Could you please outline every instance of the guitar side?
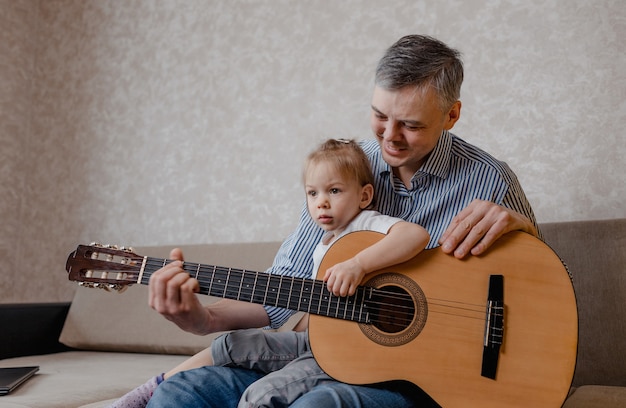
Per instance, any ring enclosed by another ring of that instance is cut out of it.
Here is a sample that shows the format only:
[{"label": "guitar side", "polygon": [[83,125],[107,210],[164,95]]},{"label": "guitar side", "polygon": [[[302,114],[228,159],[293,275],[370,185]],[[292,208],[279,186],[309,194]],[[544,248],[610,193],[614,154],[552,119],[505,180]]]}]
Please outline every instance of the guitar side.
[{"label": "guitar side", "polygon": [[[403,332],[390,335],[375,329],[363,330],[364,326],[353,322],[311,315],[309,325],[310,342],[316,360],[327,373],[339,381],[356,384],[366,384],[397,379],[409,381],[418,385],[443,407],[560,407],[567,396],[575,368],[578,332],[576,301],[571,281],[561,261],[546,244],[527,234],[513,231],[498,240],[486,255],[459,260],[445,254],[439,249],[426,250],[408,262],[368,275],[368,282],[376,282],[380,277],[400,275],[405,280],[392,279],[383,285],[402,287],[417,299],[425,298],[425,307],[416,307],[416,320],[424,319],[420,328],[409,327]],[[504,296],[504,337],[499,353],[495,379],[483,377],[481,373],[489,279],[493,275],[502,275]],[[379,240],[380,234],[369,232],[357,232],[338,240],[330,249],[320,267],[320,271],[355,255],[362,248]],[[417,285],[417,290],[411,287],[405,288],[404,280]],[[410,337],[410,341],[393,342],[403,337]]]}]

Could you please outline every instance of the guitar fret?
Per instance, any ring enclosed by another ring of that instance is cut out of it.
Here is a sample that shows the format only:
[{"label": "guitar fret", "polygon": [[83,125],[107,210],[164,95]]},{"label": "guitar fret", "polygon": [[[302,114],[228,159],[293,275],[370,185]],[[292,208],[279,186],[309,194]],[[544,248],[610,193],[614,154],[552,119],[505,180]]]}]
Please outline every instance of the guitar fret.
[{"label": "guitar fret", "polygon": [[283,276],[285,275],[279,275],[280,277],[278,280],[278,290],[276,294],[276,304],[273,306],[278,306],[278,301],[280,300],[279,298],[281,288],[282,290],[283,284]]},{"label": "guitar fret", "polygon": [[351,304],[350,299],[353,297],[349,297],[345,299],[344,313],[343,317],[344,319],[348,319],[348,311]]},{"label": "guitar fret", "polygon": [[311,290],[309,296],[309,312],[314,304],[313,299],[315,292],[315,288],[316,286],[314,281],[311,286]]},{"label": "guitar fret", "polygon": [[322,302],[324,298],[324,285],[320,285],[320,294],[318,302],[318,307],[317,309],[318,313],[321,313]]},{"label": "guitar fret", "polygon": [[275,304],[276,300],[275,299],[276,294],[275,290],[275,286],[276,276],[273,275],[269,277],[268,281],[268,285],[266,299],[265,305],[274,304]]},{"label": "guitar fret", "polygon": [[301,282],[300,289],[299,298],[298,296],[298,301],[297,310],[302,311],[301,304],[303,291],[304,289],[304,282]]},{"label": "guitar fret", "polygon": [[355,295],[351,296],[350,299],[350,310],[351,310],[349,319],[353,321],[355,320],[355,314],[356,296],[356,292]]},{"label": "guitar fret", "polygon": [[306,294],[306,296],[302,295],[302,299],[306,304],[306,311],[309,312],[311,311],[310,294],[312,290],[311,286],[310,281],[304,281],[303,284],[303,290]]},{"label": "guitar fret", "polygon": [[239,271],[231,268],[229,268],[228,273],[228,279],[227,283],[228,297],[230,299],[239,300],[240,288],[240,279],[238,282],[237,276],[239,275]]},{"label": "guitar fret", "polygon": [[289,308],[291,309],[298,310],[297,308],[299,299],[298,298],[297,294],[299,289],[298,290],[298,285],[300,282],[300,280],[296,278],[293,278],[292,283],[292,285],[290,289]]},{"label": "guitar fret", "polygon": [[224,287],[224,297],[227,297],[228,299],[228,289],[230,278],[230,272],[231,272],[230,268],[228,268],[226,276],[226,279]]},{"label": "guitar fret", "polygon": [[242,278],[240,279],[238,291],[237,296],[237,300],[242,300],[241,296],[241,292],[244,279],[245,271],[242,271]]},{"label": "guitar fret", "polygon": [[216,268],[214,265],[212,268],[211,277],[209,282],[208,292],[206,293],[210,294],[212,293],[212,289],[213,283],[215,279],[215,274]]},{"label": "guitar fret", "polygon": [[289,285],[289,289],[287,293],[283,303],[282,302],[282,307],[286,308],[290,308],[291,304],[291,293],[293,286],[295,278],[291,277],[285,277],[285,279],[287,279]]},{"label": "guitar fret", "polygon": [[332,299],[329,295],[327,298],[326,305],[326,315],[329,316],[330,316],[330,310]]},{"label": "guitar fret", "polygon": [[364,298],[365,291],[360,289],[357,290],[357,294],[361,297],[361,301],[360,302],[356,302],[359,304],[358,321],[362,321],[363,309],[364,302],[365,300],[365,296]]},{"label": "guitar fret", "polygon": [[261,304],[265,304],[265,291],[261,288],[265,287],[263,286],[267,287],[267,283],[268,277],[264,274],[257,273],[256,279],[256,284],[253,290],[253,302]]},{"label": "guitar fret", "polygon": [[251,302],[253,301],[253,296],[254,292],[253,291],[256,281],[256,273],[243,270],[241,270],[242,276],[240,288],[239,300]]},{"label": "guitar fret", "polygon": [[287,305],[290,306],[291,306],[292,292],[293,287],[294,283],[294,279],[292,278],[289,290],[287,297]]},{"label": "guitar fret", "polygon": [[218,278],[218,286],[216,287],[220,288],[221,294],[222,292],[221,297],[227,298],[227,289],[228,275],[229,271],[227,270],[220,269],[219,271]]},{"label": "guitar fret", "polygon": [[323,283],[317,283],[317,282],[313,284],[314,288],[313,292],[317,294],[317,298],[315,300],[315,304],[314,301],[311,302],[311,306],[313,309],[314,305],[315,305],[317,314],[321,314],[321,305],[324,295],[324,290],[326,286],[326,284],[322,282]]}]

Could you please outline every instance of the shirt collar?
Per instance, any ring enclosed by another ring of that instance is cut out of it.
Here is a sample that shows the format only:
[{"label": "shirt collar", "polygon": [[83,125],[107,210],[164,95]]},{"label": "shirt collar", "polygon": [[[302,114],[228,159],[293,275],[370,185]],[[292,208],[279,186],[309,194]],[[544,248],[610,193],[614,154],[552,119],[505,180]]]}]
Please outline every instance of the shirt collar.
[{"label": "shirt collar", "polygon": [[425,173],[444,179],[448,176],[450,163],[451,163],[452,141],[452,135],[446,130],[444,130],[441,135],[435,147],[427,159],[418,172]]}]

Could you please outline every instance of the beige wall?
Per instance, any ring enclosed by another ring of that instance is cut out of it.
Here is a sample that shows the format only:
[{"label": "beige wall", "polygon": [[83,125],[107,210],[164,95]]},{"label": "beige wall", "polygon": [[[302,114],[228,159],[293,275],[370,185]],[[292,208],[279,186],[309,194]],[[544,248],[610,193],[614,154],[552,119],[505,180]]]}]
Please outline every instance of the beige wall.
[{"label": "beige wall", "polygon": [[462,118],[454,132],[508,162],[519,176],[540,221],[626,217],[626,144],[624,139],[626,80],[626,10],[621,0],[516,0],[372,1],[183,0],[159,1],[0,0],[0,254],[1,260],[0,302],[70,300],[75,286],[65,281],[64,258],[77,244],[94,241],[131,245],[281,240],[293,229],[302,200],[299,176],[301,159],[318,141],[331,136],[369,138],[368,113],[374,65],[384,49],[403,34],[420,32],[436,36],[463,51],[466,65]]}]

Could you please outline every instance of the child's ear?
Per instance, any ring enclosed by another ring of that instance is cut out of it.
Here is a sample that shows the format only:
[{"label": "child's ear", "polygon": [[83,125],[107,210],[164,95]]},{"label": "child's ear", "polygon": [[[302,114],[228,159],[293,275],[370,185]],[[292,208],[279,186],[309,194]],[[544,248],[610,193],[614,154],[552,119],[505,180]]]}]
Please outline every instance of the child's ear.
[{"label": "child's ear", "polygon": [[372,203],[374,192],[373,186],[370,184],[366,184],[366,185],[362,187],[360,207],[361,209],[365,209],[370,206],[371,202]]}]

